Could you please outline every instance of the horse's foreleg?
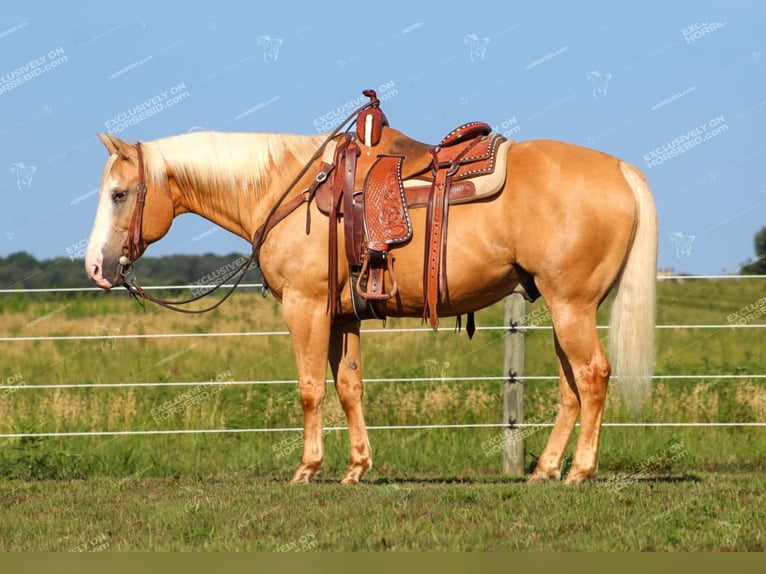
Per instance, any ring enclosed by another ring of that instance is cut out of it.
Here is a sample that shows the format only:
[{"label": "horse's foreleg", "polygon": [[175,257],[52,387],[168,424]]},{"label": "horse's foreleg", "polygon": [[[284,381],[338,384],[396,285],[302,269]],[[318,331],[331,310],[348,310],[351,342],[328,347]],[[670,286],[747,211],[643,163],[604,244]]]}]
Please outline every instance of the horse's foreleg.
[{"label": "horse's foreleg", "polygon": [[539,482],[549,480],[559,480],[561,476],[561,471],[564,454],[580,410],[580,399],[576,389],[575,382],[565,357],[556,338],[555,345],[559,361],[560,383],[560,406],[547,444],[537,463],[536,468],[528,480],[530,482]]},{"label": "horse's foreleg", "polygon": [[334,326],[332,330],[329,357],[339,398],[347,419],[350,444],[350,464],[344,477],[341,482],[345,484],[357,484],[363,475],[372,465],[371,451],[364,419],[362,404],[363,389],[359,332],[359,323],[354,321]]},{"label": "horse's foreleg", "polygon": [[330,333],[330,319],[323,307],[313,311],[304,305],[299,304],[293,305],[284,301],[284,316],[292,337],[298,370],[300,394],[304,415],[304,441],[301,462],[292,479],[291,483],[306,483],[322,469],[324,453],[322,426],[322,410],[326,393],[327,364]]}]

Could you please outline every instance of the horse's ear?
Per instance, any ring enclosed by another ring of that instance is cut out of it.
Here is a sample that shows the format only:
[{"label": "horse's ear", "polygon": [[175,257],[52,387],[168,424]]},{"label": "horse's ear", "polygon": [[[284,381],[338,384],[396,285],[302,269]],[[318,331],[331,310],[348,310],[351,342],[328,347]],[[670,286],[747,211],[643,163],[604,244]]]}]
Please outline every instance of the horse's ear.
[{"label": "horse's ear", "polygon": [[114,154],[115,153],[125,158],[129,158],[134,151],[134,146],[131,144],[122,140],[110,133],[107,133],[103,136],[99,134],[99,138],[103,142],[110,154]]},{"label": "horse's ear", "polygon": [[108,137],[104,135],[99,133],[97,135],[100,141],[103,143],[110,155],[118,153],[116,148],[112,142]]}]

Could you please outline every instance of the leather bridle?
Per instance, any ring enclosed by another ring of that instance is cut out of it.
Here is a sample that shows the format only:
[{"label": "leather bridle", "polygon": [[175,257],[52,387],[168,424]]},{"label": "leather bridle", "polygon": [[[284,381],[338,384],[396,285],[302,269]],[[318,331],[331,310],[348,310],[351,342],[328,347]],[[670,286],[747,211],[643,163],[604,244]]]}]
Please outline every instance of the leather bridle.
[{"label": "leather bridle", "polygon": [[[145,179],[145,168],[141,143],[137,142],[135,146],[137,153],[138,175],[138,183],[136,187],[136,203],[132,216],[126,244],[122,248],[123,256],[119,259],[120,273],[124,280],[122,284],[136,300],[143,305],[146,299],[168,309],[184,313],[197,314],[202,313],[215,309],[227,299],[241,282],[246,272],[256,260],[255,252],[246,260],[223,278],[221,282],[195,296],[186,299],[170,301],[151,296],[137,281],[134,274],[130,273],[130,268],[133,262],[139,257],[142,239],[142,226],[148,188]],[[217,290],[236,276],[236,281],[224,297],[209,307],[201,309],[187,309],[181,306],[197,301]]]},{"label": "leather bridle", "polygon": [[[312,166],[322,155],[328,144],[362,111],[368,108],[378,106],[379,102],[373,90],[367,90],[362,93],[371,99],[355,110],[330,133],[314,154],[295,177],[275,203],[267,215],[263,224],[255,231],[252,241],[252,250],[250,256],[217,284],[197,295],[186,299],[171,301],[157,298],[149,294],[138,283],[130,268],[135,260],[139,257],[142,240],[142,225],[147,192],[143,154],[140,142],[136,143],[138,170],[138,183],[136,189],[136,203],[132,216],[127,241],[123,248],[119,262],[123,285],[136,300],[143,305],[146,299],[165,308],[179,312],[195,314],[203,313],[217,308],[231,295],[241,282],[248,269],[253,265],[257,265],[261,246],[270,230],[300,206],[308,203],[312,200],[317,189],[326,179],[333,166],[323,164],[310,187],[284,205],[284,201]],[[197,301],[213,293],[236,276],[236,281],[222,299],[210,306],[202,309],[188,309],[180,306]],[[309,223],[307,218],[306,234],[309,232]],[[264,293],[268,290],[264,279]]]},{"label": "leather bridle", "polygon": [[145,181],[145,169],[141,144],[139,141],[135,146],[137,153],[138,175],[138,183],[136,189],[136,204],[132,216],[126,245],[123,246],[122,253],[127,259],[127,266],[137,259],[139,254],[142,231],[143,214],[146,201],[147,187]]}]

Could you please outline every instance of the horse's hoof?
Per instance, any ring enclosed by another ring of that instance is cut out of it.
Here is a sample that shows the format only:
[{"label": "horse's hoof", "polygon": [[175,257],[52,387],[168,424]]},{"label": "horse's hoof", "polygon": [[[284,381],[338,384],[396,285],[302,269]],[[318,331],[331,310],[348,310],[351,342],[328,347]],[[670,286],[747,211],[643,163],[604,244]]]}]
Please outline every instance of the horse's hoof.
[{"label": "horse's hoof", "polygon": [[529,484],[550,482],[553,481],[559,481],[561,477],[560,470],[548,471],[544,471],[540,469],[536,469],[530,476],[527,480],[528,485]]},{"label": "horse's hoof", "polygon": [[352,485],[359,484],[363,475],[371,467],[371,463],[350,464],[344,477],[341,481],[341,484],[347,484]]},{"label": "horse's hoof", "polygon": [[313,476],[320,471],[313,471],[307,468],[300,467],[296,472],[290,482],[292,484],[309,484]]},{"label": "horse's hoof", "polygon": [[566,485],[570,485],[583,484],[590,481],[595,479],[596,477],[595,473],[586,472],[570,471],[565,481]]}]

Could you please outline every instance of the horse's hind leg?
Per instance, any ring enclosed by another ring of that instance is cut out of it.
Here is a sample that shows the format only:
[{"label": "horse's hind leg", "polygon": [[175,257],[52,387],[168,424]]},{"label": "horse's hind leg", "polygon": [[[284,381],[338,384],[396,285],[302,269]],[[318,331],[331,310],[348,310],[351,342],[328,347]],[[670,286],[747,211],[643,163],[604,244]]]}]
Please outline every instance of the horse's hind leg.
[{"label": "horse's hind leg", "polygon": [[554,334],[556,352],[558,357],[560,378],[559,388],[560,394],[560,406],[547,444],[543,453],[539,458],[535,470],[527,481],[534,482],[560,479],[564,454],[580,410],[580,398],[572,377],[565,356]]},{"label": "horse's hind leg", "polygon": [[581,309],[569,305],[555,306],[551,309],[561,370],[562,407],[547,445],[532,478],[558,478],[564,450],[577,414],[575,399],[579,400],[580,414],[580,429],[572,467],[567,477],[567,483],[581,482],[595,477],[597,472],[598,452],[601,426],[610,371],[610,367],[601,345],[595,325],[595,309]]},{"label": "horse's hind leg", "polygon": [[359,332],[359,322],[353,321],[334,326],[332,330],[329,357],[340,402],[347,418],[350,444],[350,464],[344,477],[341,482],[345,484],[357,484],[363,475],[372,465],[371,449],[365,424],[362,406],[363,389]]}]

